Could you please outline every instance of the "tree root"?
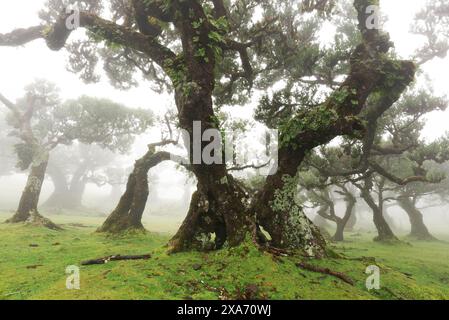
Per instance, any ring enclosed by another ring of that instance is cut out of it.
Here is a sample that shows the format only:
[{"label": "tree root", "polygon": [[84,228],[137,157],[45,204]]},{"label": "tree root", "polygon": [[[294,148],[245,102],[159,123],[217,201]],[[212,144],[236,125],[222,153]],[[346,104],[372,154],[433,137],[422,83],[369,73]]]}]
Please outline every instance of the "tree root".
[{"label": "tree root", "polygon": [[23,223],[35,226],[48,228],[52,230],[59,231],[63,230],[63,228],[58,225],[54,223],[49,219],[41,215],[36,211],[31,211],[27,219],[25,220],[21,220],[15,219],[14,215],[12,218],[11,218],[5,221],[5,223],[18,223],[23,222]]},{"label": "tree root", "polygon": [[32,212],[30,216],[25,222],[25,223],[30,224],[37,226],[42,226],[48,228],[52,230],[59,230],[57,231],[63,230],[62,227],[61,227],[54,223],[49,219],[44,217],[38,213],[36,212]]},{"label": "tree root", "polygon": [[109,261],[130,260],[147,260],[151,258],[151,254],[147,254],[143,255],[127,255],[129,256],[115,255],[109,256],[85,261],[81,262],[81,265],[88,265],[105,264],[109,262]]},{"label": "tree root", "polygon": [[297,265],[296,266],[309,271],[325,274],[333,276],[338,278],[346,283],[352,285],[350,286],[354,286],[354,282],[350,277],[343,273],[330,270],[329,268],[323,268],[311,265],[304,262],[299,262],[295,264]]},{"label": "tree root", "polygon": [[291,255],[291,252],[287,250],[278,248],[271,246],[267,246],[259,245],[256,243],[261,251],[265,251],[273,255],[274,256],[281,257],[279,256],[286,257]]}]

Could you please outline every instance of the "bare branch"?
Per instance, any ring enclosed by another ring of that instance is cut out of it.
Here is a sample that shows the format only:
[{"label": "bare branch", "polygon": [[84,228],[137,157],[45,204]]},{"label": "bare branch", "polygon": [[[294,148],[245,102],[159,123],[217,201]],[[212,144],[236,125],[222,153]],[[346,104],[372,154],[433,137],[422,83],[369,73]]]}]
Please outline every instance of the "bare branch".
[{"label": "bare branch", "polygon": [[410,183],[417,182],[436,183],[436,181],[432,181],[423,176],[413,176],[405,178],[400,178],[394,175],[386,170],[378,164],[373,161],[370,161],[370,166],[378,173],[382,176],[395,183],[402,186],[406,185]]}]

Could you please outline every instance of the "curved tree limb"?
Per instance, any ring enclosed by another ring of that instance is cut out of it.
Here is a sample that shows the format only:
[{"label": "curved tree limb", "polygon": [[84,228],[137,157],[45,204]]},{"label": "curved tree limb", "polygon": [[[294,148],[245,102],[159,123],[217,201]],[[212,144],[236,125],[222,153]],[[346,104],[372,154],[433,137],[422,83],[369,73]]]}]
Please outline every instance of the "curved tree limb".
[{"label": "curved tree limb", "polygon": [[[90,13],[84,12],[80,12],[80,27],[85,28],[94,33],[99,35],[106,40],[125,46],[146,54],[155,62],[164,69],[166,59],[174,59],[176,56],[172,51],[158,42],[153,36],[146,35],[102,18]],[[63,48],[73,30],[67,29],[66,22],[70,15],[64,14],[51,26],[36,26],[25,29],[18,29],[6,34],[0,34],[0,46],[19,46],[38,39],[44,39],[51,50],[57,51]]]}]

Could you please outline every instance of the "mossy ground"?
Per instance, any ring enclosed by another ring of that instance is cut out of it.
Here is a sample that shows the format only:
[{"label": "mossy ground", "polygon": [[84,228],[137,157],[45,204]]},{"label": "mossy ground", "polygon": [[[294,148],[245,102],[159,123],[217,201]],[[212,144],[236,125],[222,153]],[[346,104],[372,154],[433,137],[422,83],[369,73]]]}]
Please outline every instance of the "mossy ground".
[{"label": "mossy ground", "polygon": [[[261,252],[249,243],[239,247],[207,253],[189,252],[168,256],[165,246],[170,235],[153,233],[129,235],[124,237],[110,237],[93,233],[96,227],[102,222],[102,218],[51,216],[52,220],[63,225],[65,231],[55,231],[33,226],[0,224],[0,299],[201,299],[242,298],[247,287],[258,288],[257,297],[271,299],[449,299],[449,244],[444,242],[413,242],[409,244],[389,245],[373,243],[368,235],[347,234],[348,241],[335,247],[335,251],[348,258],[310,260],[306,262],[348,274],[356,283],[354,287],[334,277],[301,269],[294,265],[301,257],[284,257],[276,260],[270,253]],[[110,262],[104,265],[81,266],[81,290],[67,290],[65,268],[70,265],[80,265],[80,261],[116,254],[140,254],[151,253],[153,258],[146,260]],[[365,286],[365,268],[375,263],[381,270],[381,289],[368,291]],[[0,222],[8,216],[0,213]],[[376,262],[362,257],[374,257]]]}]

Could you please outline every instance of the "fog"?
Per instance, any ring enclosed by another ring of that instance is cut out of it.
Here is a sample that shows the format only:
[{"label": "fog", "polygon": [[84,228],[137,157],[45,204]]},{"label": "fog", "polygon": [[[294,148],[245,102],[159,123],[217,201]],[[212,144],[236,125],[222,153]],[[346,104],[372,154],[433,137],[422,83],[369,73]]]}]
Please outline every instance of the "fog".
[{"label": "fog", "polygon": [[[106,97],[132,108],[140,108],[151,110],[157,118],[163,116],[167,109],[173,109],[173,98],[168,94],[160,94],[151,90],[149,84],[141,79],[139,86],[130,90],[122,91],[113,88],[104,73],[99,83],[86,85],[76,76],[65,69],[68,56],[66,52],[50,52],[42,41],[36,41],[23,47],[1,49],[0,71],[0,91],[13,101],[23,95],[23,87],[38,78],[44,78],[57,84],[63,99],[75,98],[82,95]],[[125,189],[126,178],[135,161],[146,152],[147,144],[160,140],[160,128],[154,128],[149,131],[136,136],[131,149],[125,155],[117,155],[116,164],[106,164],[95,169],[100,171],[109,168],[118,168],[126,171],[120,182],[113,186],[106,184],[101,186],[88,181],[82,196],[82,205],[74,209],[58,208],[50,210],[54,215],[63,212],[69,214],[81,214],[105,217],[113,210]],[[173,217],[178,225],[186,214],[192,193],[195,189],[195,182],[184,170],[173,164],[164,163],[150,171],[150,194],[144,216],[144,220],[151,216]],[[420,39],[409,32],[415,13],[423,7],[424,1],[416,0],[400,0],[390,1],[384,0],[382,7],[387,19],[385,28],[391,35],[397,51],[402,57],[408,57],[420,43]],[[7,32],[16,27],[25,27],[38,22],[36,12],[45,4],[44,0],[29,1],[24,0],[0,4],[0,33]],[[0,211],[12,213],[17,209],[21,193],[26,183],[27,171],[21,171],[15,167],[15,160],[6,162],[2,160],[6,173],[0,176]],[[423,67],[425,75],[420,76],[423,82],[431,82],[436,94],[448,94],[449,71],[449,58],[436,58]],[[425,222],[434,233],[449,236],[449,217],[447,204],[423,209]],[[429,142],[445,134],[449,120],[449,110],[442,112],[433,112],[426,116],[428,120],[423,131],[423,137]],[[387,210],[394,223],[394,228],[401,233],[407,233],[409,228],[407,215],[398,207],[394,206]],[[359,204],[358,215],[360,219],[358,226],[362,229],[373,230],[369,208]],[[43,185],[40,204],[45,204],[55,190],[54,184],[48,174]],[[257,99],[256,97],[249,107],[231,109],[236,113],[250,116]],[[11,145],[2,148],[3,157],[15,158]],[[9,129],[5,122],[0,121],[0,133],[5,136]],[[343,211],[342,203],[337,202],[338,213]],[[426,207],[426,203],[421,201],[418,206]],[[1,112],[0,117],[4,120],[5,113]],[[309,216],[315,215],[311,210]],[[69,172],[67,176],[74,175]]]}]

